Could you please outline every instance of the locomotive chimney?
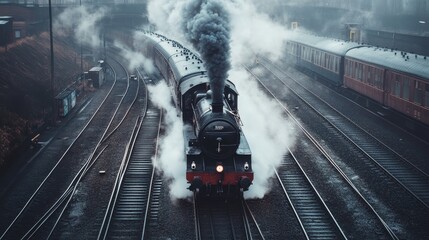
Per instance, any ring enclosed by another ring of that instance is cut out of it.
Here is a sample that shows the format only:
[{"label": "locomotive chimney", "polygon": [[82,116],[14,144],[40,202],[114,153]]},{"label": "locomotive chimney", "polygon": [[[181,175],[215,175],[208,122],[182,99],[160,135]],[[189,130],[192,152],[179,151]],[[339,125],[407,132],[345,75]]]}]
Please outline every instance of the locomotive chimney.
[{"label": "locomotive chimney", "polygon": [[223,95],[224,81],[213,81],[209,84],[211,85],[212,93],[212,112],[214,113],[218,113],[223,112]]},{"label": "locomotive chimney", "polygon": [[212,111],[213,113],[217,113],[222,112],[223,107],[223,103],[218,103],[213,101],[212,104]]}]

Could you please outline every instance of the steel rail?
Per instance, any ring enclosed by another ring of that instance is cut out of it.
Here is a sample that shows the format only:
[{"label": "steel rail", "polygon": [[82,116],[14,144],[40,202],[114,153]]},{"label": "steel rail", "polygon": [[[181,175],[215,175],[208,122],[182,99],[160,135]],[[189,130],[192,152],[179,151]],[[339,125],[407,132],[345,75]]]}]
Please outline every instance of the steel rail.
[{"label": "steel rail", "polygon": [[[363,147],[350,137],[334,123],[326,117],[317,109],[305,100],[297,93],[293,89],[289,88],[292,92],[302,99],[305,103],[317,113],[342,135],[369,159],[400,185],[428,209],[429,207],[429,194],[426,190],[425,194],[421,192],[425,188],[424,186],[428,184],[429,178],[429,174],[425,172],[391,148],[382,142],[373,135],[361,127],[349,118],[337,110],[328,103],[309,90],[289,75],[281,70],[278,70],[290,78],[315,97],[325,104],[332,110],[338,114],[355,127],[369,137],[378,144],[385,148],[397,157],[391,159],[388,166],[385,160],[383,165],[382,159],[378,159],[369,153],[370,150],[367,147],[366,151]],[[416,181],[415,176],[409,175],[412,173],[405,173],[409,170],[403,168],[407,166],[397,166],[403,163],[407,164],[409,169],[416,171],[417,174],[421,174],[427,180],[420,181]],[[260,63],[262,65],[286,86],[287,86],[280,77],[269,69],[264,64]],[[394,174],[393,169],[397,173],[396,175],[401,175],[400,179]],[[398,173],[399,170],[403,172]],[[395,159],[401,159],[396,161]]]},{"label": "steel rail", "polygon": [[35,197],[36,195],[44,185],[52,174],[56,169],[77,141],[82,135],[86,130],[93,120],[98,113],[101,108],[107,100],[116,84],[116,77],[115,80],[110,89],[101,103],[89,120],[84,126],[70,145],[65,151],[57,162],[53,167],[48,174],[40,184],[33,194],[31,195],[29,199],[25,204],[17,215],[9,225],[0,237],[2,240],[16,222],[21,216],[25,210],[29,205]]},{"label": "steel rail", "polygon": [[[317,141],[299,122],[296,118],[292,117],[292,118],[303,132],[308,138],[315,146],[326,158],[329,162],[338,172],[349,185],[353,190],[366,205],[373,213],[377,217],[384,227],[386,231],[392,239],[399,239],[388,225],[384,220],[378,213],[374,208],[364,197],[353,183],[348,177],[330,156],[324,148]],[[293,116],[275,95],[275,94],[271,92],[265,84],[254,74],[251,71],[248,67],[244,66],[246,70],[254,76],[256,80],[262,84],[273,97],[290,116]]]}]

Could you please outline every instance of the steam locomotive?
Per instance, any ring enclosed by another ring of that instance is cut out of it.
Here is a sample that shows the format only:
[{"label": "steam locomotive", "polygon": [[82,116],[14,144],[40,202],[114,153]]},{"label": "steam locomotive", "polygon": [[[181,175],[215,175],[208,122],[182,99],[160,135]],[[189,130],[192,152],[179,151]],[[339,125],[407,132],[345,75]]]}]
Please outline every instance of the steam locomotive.
[{"label": "steam locomotive", "polygon": [[210,88],[210,81],[202,60],[194,53],[177,42],[155,33],[143,32],[143,39],[141,43],[143,53],[151,59],[169,85],[177,108],[181,110],[184,127],[183,133],[185,145],[184,149],[186,156],[186,177],[191,191],[207,194],[233,195],[248,190],[253,180],[253,175],[250,148],[241,128],[241,123],[238,113],[238,93],[232,81],[226,80],[222,98],[220,101],[216,101]]}]

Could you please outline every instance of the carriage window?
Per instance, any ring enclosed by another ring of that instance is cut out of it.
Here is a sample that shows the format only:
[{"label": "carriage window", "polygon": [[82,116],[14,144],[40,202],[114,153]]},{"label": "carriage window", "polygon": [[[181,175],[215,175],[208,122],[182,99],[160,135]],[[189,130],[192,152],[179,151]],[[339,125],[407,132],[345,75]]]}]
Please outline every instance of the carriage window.
[{"label": "carriage window", "polygon": [[333,56],[331,55],[329,55],[328,69],[332,71],[333,69]]},{"label": "carriage window", "polygon": [[307,58],[307,49],[308,48],[304,47],[302,49],[303,54],[302,52],[303,58],[305,61]]},{"label": "carriage window", "polygon": [[425,104],[426,108],[429,108],[429,84],[425,84]]},{"label": "carriage window", "polygon": [[398,76],[396,75],[394,75],[394,82],[392,91],[393,95],[399,97],[400,95],[400,81]]},{"label": "carriage window", "polygon": [[310,53],[310,60],[313,64],[314,62],[314,50],[311,50]]},{"label": "carriage window", "polygon": [[327,54],[325,54],[325,59],[323,67],[326,68],[327,68],[329,61],[329,55]]},{"label": "carriage window", "polygon": [[319,57],[319,65],[322,66],[323,60],[322,52]]},{"label": "carriage window", "polygon": [[348,69],[349,65],[348,60],[345,60],[344,67],[345,65],[345,69],[344,74],[346,76],[348,76]]},{"label": "carriage window", "polygon": [[325,54],[324,65],[325,68],[327,68],[329,60],[329,55],[327,54]]},{"label": "carriage window", "polygon": [[417,80],[415,83],[414,104],[415,103],[419,105],[423,105],[423,99],[424,95],[423,88],[423,83],[419,83]]},{"label": "carriage window", "polygon": [[335,68],[335,72],[338,73],[339,73],[339,64],[340,58],[338,57],[336,57]]},{"label": "carriage window", "polygon": [[379,69],[375,69],[375,85],[379,87],[378,88],[382,89],[381,75],[381,71]]},{"label": "carriage window", "polygon": [[374,84],[374,83],[371,78],[372,74],[371,75],[371,71],[373,71],[373,68],[369,66],[367,68],[367,77],[366,75],[367,79],[367,81],[372,87]]},{"label": "carriage window", "polygon": [[403,92],[403,97],[405,100],[409,100],[409,78],[404,77],[403,80],[403,88],[402,86]]},{"label": "carriage window", "polygon": [[349,60],[345,60],[345,74],[346,76],[350,76],[349,72],[349,68],[350,64]]},{"label": "carriage window", "polygon": [[361,82],[362,80],[362,64],[360,63],[358,63],[358,78]]},{"label": "carriage window", "polygon": [[320,51],[316,51],[315,54],[315,65],[319,65],[319,57]]},{"label": "carriage window", "polygon": [[355,71],[353,72],[355,72],[353,77],[356,79],[358,79],[358,67],[359,67],[358,63],[355,62],[354,67],[355,67]]},{"label": "carriage window", "polygon": [[362,82],[368,83],[367,74],[367,72],[368,66],[364,65],[362,65]]}]

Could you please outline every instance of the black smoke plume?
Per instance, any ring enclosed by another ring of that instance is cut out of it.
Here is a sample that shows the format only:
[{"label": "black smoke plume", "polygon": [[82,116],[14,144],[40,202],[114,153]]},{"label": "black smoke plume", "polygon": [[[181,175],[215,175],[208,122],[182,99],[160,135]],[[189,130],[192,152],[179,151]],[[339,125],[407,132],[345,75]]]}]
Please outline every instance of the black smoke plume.
[{"label": "black smoke plume", "polygon": [[210,87],[213,93],[213,109],[220,107],[221,110],[223,102],[223,92],[228,73],[231,67],[230,58],[230,37],[229,14],[218,0],[196,0],[188,3],[184,10],[185,20],[184,25],[185,31],[189,40],[201,55],[208,73],[210,81]]}]

